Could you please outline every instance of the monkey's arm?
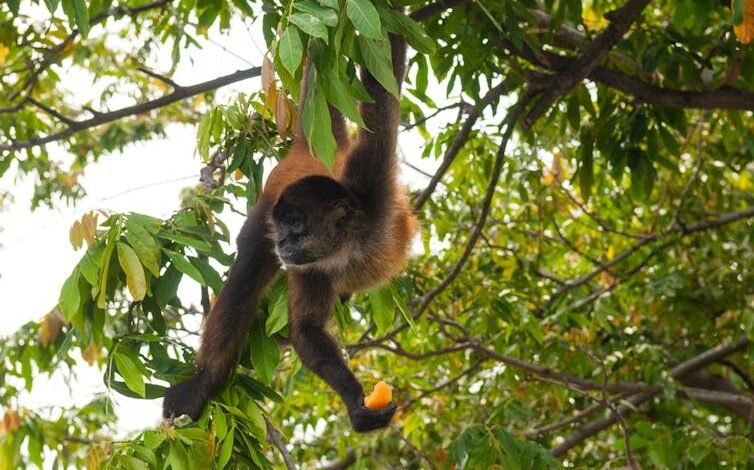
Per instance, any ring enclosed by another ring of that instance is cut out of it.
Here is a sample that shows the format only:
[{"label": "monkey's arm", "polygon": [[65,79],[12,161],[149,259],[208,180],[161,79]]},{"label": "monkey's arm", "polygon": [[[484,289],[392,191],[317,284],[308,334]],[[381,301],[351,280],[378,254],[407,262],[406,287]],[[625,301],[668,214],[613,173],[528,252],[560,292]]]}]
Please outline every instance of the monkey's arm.
[{"label": "monkey's arm", "polygon": [[[384,198],[385,188],[390,186],[387,182],[392,180],[397,165],[395,156],[400,112],[398,100],[385,89],[363,66],[361,72],[362,83],[373,99],[373,103],[361,103],[360,112],[367,129],[360,129],[358,141],[348,160],[343,175],[342,182],[368,203],[376,204]],[[405,72],[406,46],[402,37],[390,34],[390,39],[393,69],[399,89]]]},{"label": "monkey's arm", "polygon": [[279,268],[272,241],[267,236],[267,216],[271,208],[271,202],[263,197],[259,201],[246,221],[237,240],[238,252],[224,287],[206,320],[196,363],[197,373],[185,382],[170,387],[165,396],[163,404],[163,416],[168,419],[187,414],[194,420],[198,419],[207,400],[222,389],[236,361],[239,348],[246,336],[261,293],[272,279]]},{"label": "monkey's arm", "polygon": [[314,272],[289,272],[289,320],[291,341],[303,364],[321,378],[340,396],[347,408],[354,430],[358,432],[366,432],[386,427],[389,423],[396,409],[395,403],[379,410],[369,410],[364,405],[363,388],[346,364],[342,353],[335,340],[324,329],[333,311],[335,294],[329,281],[325,275]]}]

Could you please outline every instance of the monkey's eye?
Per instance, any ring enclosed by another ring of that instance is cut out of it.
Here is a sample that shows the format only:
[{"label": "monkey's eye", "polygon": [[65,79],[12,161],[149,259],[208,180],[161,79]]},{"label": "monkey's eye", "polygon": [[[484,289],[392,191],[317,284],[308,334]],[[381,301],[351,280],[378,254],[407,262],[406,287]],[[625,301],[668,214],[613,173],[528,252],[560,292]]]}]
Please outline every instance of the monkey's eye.
[{"label": "monkey's eye", "polygon": [[344,216],[344,217],[339,218],[336,223],[336,228],[340,230],[345,229],[347,222],[347,217]]}]

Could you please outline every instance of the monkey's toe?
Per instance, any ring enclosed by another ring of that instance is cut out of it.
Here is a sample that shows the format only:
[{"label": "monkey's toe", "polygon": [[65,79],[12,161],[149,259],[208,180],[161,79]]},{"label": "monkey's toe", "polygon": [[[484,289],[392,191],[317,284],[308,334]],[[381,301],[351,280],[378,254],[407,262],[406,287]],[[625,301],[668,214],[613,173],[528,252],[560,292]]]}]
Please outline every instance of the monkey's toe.
[{"label": "monkey's toe", "polygon": [[353,428],[356,432],[363,433],[385,428],[390,424],[391,420],[397,409],[397,406],[393,401],[384,408],[375,410],[369,409],[363,406],[349,413],[349,417],[351,421]]},{"label": "monkey's toe", "polygon": [[203,392],[199,377],[195,376],[190,379],[182,383],[171,386],[167,391],[164,397],[163,404],[163,418],[172,422],[173,419],[185,414],[189,416],[193,421],[197,421],[201,415],[207,399]]}]

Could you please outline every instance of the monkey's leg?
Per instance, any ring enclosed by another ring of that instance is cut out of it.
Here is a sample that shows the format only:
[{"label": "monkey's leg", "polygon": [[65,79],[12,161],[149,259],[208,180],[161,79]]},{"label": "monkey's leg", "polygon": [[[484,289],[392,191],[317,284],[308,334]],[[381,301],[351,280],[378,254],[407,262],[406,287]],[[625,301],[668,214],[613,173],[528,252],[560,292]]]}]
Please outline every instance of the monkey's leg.
[{"label": "monkey's leg", "polygon": [[335,295],[328,280],[322,274],[297,272],[289,274],[290,337],[293,345],[303,364],[321,378],[340,396],[347,408],[353,428],[358,432],[366,432],[386,427],[389,423],[397,408],[392,402],[388,407],[378,410],[367,409],[363,404],[364,397],[363,388],[347,365],[341,351],[336,342],[325,330],[326,323],[332,314]]},{"label": "monkey's leg", "polygon": [[199,418],[206,402],[224,386],[237,359],[239,347],[246,337],[260,295],[280,267],[274,254],[272,241],[266,236],[267,231],[266,218],[272,204],[265,199],[260,199],[245,223],[237,240],[238,252],[223,289],[205,322],[196,364],[197,372],[192,378],[169,388],[163,402],[163,417],[170,419],[185,414],[195,420]]}]

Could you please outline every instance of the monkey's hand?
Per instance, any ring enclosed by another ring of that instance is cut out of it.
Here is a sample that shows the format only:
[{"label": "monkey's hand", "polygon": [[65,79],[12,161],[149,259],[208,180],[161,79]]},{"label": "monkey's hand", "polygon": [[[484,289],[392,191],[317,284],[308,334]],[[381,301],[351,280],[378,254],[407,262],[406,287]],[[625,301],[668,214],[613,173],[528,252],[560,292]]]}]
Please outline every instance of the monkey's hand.
[{"label": "monkey's hand", "polygon": [[353,409],[349,410],[349,417],[353,427],[356,432],[363,433],[380,429],[388,426],[397,409],[397,405],[393,401],[384,408],[374,410],[369,409],[362,405]]},{"label": "monkey's hand", "polygon": [[184,382],[171,386],[167,391],[164,397],[163,404],[163,418],[167,420],[171,424],[174,419],[184,414],[189,416],[193,421],[197,421],[201,415],[204,407],[210,396],[206,392],[207,387],[205,378],[201,372]]}]

